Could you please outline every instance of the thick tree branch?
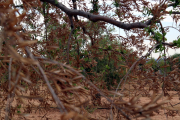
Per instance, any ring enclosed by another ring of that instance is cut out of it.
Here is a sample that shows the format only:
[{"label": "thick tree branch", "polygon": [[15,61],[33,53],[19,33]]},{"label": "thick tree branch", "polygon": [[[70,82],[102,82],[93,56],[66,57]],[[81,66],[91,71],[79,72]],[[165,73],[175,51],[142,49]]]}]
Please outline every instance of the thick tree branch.
[{"label": "thick tree branch", "polygon": [[128,30],[135,28],[144,28],[151,24],[155,19],[156,21],[156,17],[151,18],[151,19],[144,23],[142,22],[138,22],[127,24],[126,24],[122,22],[117,21],[113,19],[99,15],[94,15],[90,13],[79,10],[71,9],[68,8],[62,4],[58,2],[56,1],[58,0],[42,0],[40,1],[51,3],[53,5],[54,5],[59,8],[63,11],[68,15],[72,16],[76,16],[77,15],[82,16],[94,22],[101,21],[103,21],[114,25],[120,28]]},{"label": "thick tree branch", "polygon": [[[77,10],[76,0],[72,0],[73,4],[74,11],[75,10]],[[77,21],[78,19],[78,18],[76,14],[75,16],[74,16]]]},{"label": "thick tree branch", "polygon": [[[81,27],[85,35],[86,33],[89,37],[91,41],[91,45],[93,46],[94,42],[93,43],[93,39],[89,32],[87,32],[85,27],[82,25],[77,16],[76,14],[74,17],[76,22],[80,25],[78,26]],[[73,4],[73,7],[76,11],[77,9],[77,7],[76,0],[72,0]]]},{"label": "thick tree branch", "polygon": [[17,5],[13,7],[17,8],[24,8],[24,6],[22,5]]},{"label": "thick tree branch", "polygon": [[171,43],[162,42],[163,45],[166,45],[172,47],[176,45],[172,43]]},{"label": "thick tree branch", "polygon": [[180,14],[180,12],[179,12],[173,11],[175,12],[168,13],[171,14]]}]

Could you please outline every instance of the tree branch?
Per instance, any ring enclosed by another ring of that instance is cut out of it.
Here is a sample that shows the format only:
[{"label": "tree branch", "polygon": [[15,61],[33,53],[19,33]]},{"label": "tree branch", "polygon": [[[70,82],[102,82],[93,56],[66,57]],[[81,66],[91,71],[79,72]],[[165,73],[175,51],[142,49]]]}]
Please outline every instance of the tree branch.
[{"label": "tree branch", "polygon": [[[174,6],[176,3],[170,3],[172,4],[168,4],[168,7]],[[179,6],[180,5],[176,6],[179,7]]]},{"label": "tree branch", "polygon": [[[58,97],[55,93],[53,88],[52,88],[46,75],[40,64],[38,62],[37,66],[39,69],[42,75],[42,76],[44,79],[48,87],[51,94],[54,99],[54,100],[56,103],[60,111],[60,112],[64,112],[67,113],[67,110],[66,109]],[[31,59],[35,60],[35,58],[31,52],[28,47],[25,47],[26,52],[27,52]]]},{"label": "tree branch", "polygon": [[51,3],[53,5],[54,5],[59,8],[63,11],[68,15],[72,16],[76,16],[77,15],[82,16],[94,22],[101,21],[103,21],[114,25],[120,28],[128,30],[135,28],[144,28],[151,24],[155,19],[156,21],[156,17],[151,18],[151,19],[144,23],[142,22],[138,22],[127,24],[126,24],[122,22],[117,21],[111,18],[105,17],[100,15],[96,15],[86,12],[80,10],[70,9],[65,6],[62,4],[58,2],[56,1],[58,0],[42,0],[40,1]]},{"label": "tree branch", "polygon": [[44,58],[40,57],[33,57],[37,59],[42,59],[52,63],[55,64],[59,65],[57,66],[62,66],[67,68],[77,75],[80,76],[82,76],[83,80],[84,80],[91,86],[99,92],[101,96],[102,96],[107,99],[108,103],[109,102],[115,107],[119,110],[126,119],[131,120],[131,118],[123,111],[121,110],[123,109],[121,106],[121,108],[115,105],[111,99],[109,98],[98,88],[89,80],[83,75],[76,70],[67,65],[64,64],[56,61],[55,60],[51,60],[47,58],[43,57]]},{"label": "tree branch", "polygon": [[[154,49],[157,49],[155,48],[161,44],[157,44],[153,47],[151,48],[153,49],[149,50],[149,51],[146,55],[141,57],[135,62],[133,64],[130,68],[126,74],[120,81],[116,89],[116,93],[117,91],[117,90],[121,84],[124,78],[126,82],[126,79],[132,69],[133,69],[137,62],[138,62],[144,58],[150,55]],[[122,90],[124,89],[122,88],[121,88]],[[115,98],[115,95],[114,96]]]},{"label": "tree branch", "polygon": [[[7,102],[6,107],[5,120],[8,120],[9,118],[10,111],[11,107],[10,103],[12,103],[10,101],[11,97],[11,93],[8,94],[8,98]],[[11,71],[12,73],[11,68],[12,62],[12,58],[10,58],[9,66],[8,71],[9,72],[8,81],[9,82],[8,84],[8,88],[10,91],[11,87]]]},{"label": "tree branch", "polygon": [[174,12],[170,12],[169,14],[180,14],[180,12],[172,11]]},{"label": "tree branch", "polygon": [[73,35],[74,27],[72,17],[73,16],[69,16],[71,27],[71,31],[69,35],[68,43],[67,52],[67,64],[69,64],[69,54],[70,44],[72,33]]}]

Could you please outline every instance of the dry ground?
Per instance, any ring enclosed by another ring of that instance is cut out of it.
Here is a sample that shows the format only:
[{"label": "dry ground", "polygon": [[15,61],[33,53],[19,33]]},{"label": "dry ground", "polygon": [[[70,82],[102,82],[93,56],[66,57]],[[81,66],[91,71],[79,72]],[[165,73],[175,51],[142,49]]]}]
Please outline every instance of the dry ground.
[{"label": "dry ground", "polygon": [[[17,114],[14,115],[13,120],[60,120],[61,115],[56,106],[53,102],[49,102],[49,106],[50,108],[46,110],[40,107],[38,107],[40,104],[41,103],[37,101],[39,100],[29,100],[25,99],[25,103],[28,104],[34,103],[32,104],[34,104],[36,108],[31,111],[31,113],[24,117],[21,116]],[[84,107],[87,111],[87,114],[93,118],[95,118],[101,120],[106,120],[110,113],[110,110],[108,109],[97,109],[103,107],[104,103],[107,103],[107,101],[105,98],[101,98],[101,105],[99,106],[95,106],[91,103],[86,104]],[[180,120],[180,116],[177,114],[173,117],[167,116],[166,114],[166,110],[160,110],[159,113],[153,113],[155,114],[152,118],[152,120]],[[179,97],[177,95],[165,106],[170,106],[175,105],[174,108],[175,107],[179,107],[180,109],[180,104],[177,103],[180,103]],[[150,101],[150,98],[146,97],[140,97],[140,98],[137,104],[144,104]],[[12,101],[12,106],[16,105],[18,102],[15,98],[13,102]],[[127,97],[124,97],[122,98],[127,101],[131,98]],[[134,94],[127,91],[124,92],[131,95],[130,96]],[[175,91],[171,91],[170,94],[174,94],[178,92]],[[4,116],[4,113],[1,108],[1,116]],[[23,111],[23,106],[20,107],[19,111]],[[91,100],[91,98],[89,96],[87,99]],[[27,95],[30,93],[28,92],[25,94]],[[162,98],[161,100],[165,99],[166,98]],[[2,96],[1,100],[3,98]],[[5,108],[6,107],[2,108],[5,109]],[[115,117],[114,120],[116,119]],[[176,105],[174,104],[178,104]]]}]

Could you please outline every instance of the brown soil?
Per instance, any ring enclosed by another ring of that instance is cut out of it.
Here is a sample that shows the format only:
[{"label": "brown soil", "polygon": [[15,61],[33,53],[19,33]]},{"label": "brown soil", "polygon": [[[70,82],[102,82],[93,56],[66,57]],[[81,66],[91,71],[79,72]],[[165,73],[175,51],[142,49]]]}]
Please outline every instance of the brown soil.
[{"label": "brown soil", "polygon": [[[48,110],[39,109],[35,110],[30,114],[26,117],[17,116],[13,119],[17,120],[21,119],[28,120],[60,120],[61,115],[57,108],[56,109],[54,105],[54,107],[50,107],[52,108]],[[108,117],[110,113],[110,110],[108,109],[96,109],[99,107],[103,107],[101,106],[95,106],[91,104],[89,104],[85,106],[85,108],[89,113],[87,114],[93,118],[101,120],[106,120]],[[154,117],[153,115],[152,120],[160,120],[164,119],[171,120],[179,120],[180,118],[180,116],[178,115],[173,116],[175,117],[169,117],[165,114],[166,112],[166,110],[160,110],[159,113],[154,113]],[[170,102],[168,105],[174,105],[180,102],[179,97],[174,97]],[[150,101],[150,99],[146,97],[141,97],[138,104],[144,104]],[[107,102],[105,98],[102,98],[101,101],[102,105],[105,102]],[[125,97],[127,98],[122,98],[125,100],[129,100],[129,98]],[[180,107],[180,105],[176,105],[175,107]],[[116,119],[115,117],[114,120]],[[139,118],[138,120],[140,120]]]},{"label": "brown soil", "polygon": [[[18,114],[14,115],[14,120],[60,120],[61,114],[54,103],[49,102],[50,108],[45,110],[45,109],[38,107],[40,104],[41,103],[37,100],[34,100],[33,103],[37,107],[33,110],[32,110],[30,114],[27,114],[27,116],[23,116],[23,117],[19,115]],[[106,99],[105,98],[101,98],[101,105],[97,106],[94,106],[91,102],[89,103],[85,105],[84,104],[84,109],[88,110],[87,111],[87,113],[84,113],[92,117],[93,118],[101,120],[105,120],[109,117],[110,113],[110,110],[108,109],[99,109],[97,108],[102,108],[105,103],[108,103]],[[169,120],[180,120],[180,117],[177,113],[175,116],[171,117],[167,115],[166,114],[167,111],[165,110],[161,110],[157,113],[154,113],[154,116],[150,118],[152,118],[152,120],[160,120],[164,119]],[[177,103],[180,103],[179,97],[177,95],[171,99],[167,106],[172,106],[177,108],[179,107],[180,109],[180,104]],[[140,98],[137,104],[141,104],[141,105],[146,103],[150,101],[150,98],[146,97],[140,97]],[[12,106],[19,102],[16,99],[15,98],[12,104]],[[130,98],[128,97],[123,97],[123,100],[128,101],[129,101]],[[170,94],[174,94],[178,92],[172,91],[171,90]],[[30,101],[26,100],[25,101],[26,104],[30,103]],[[23,111],[23,105],[22,107],[19,111]],[[91,99],[90,97],[86,98],[89,99],[91,101]],[[164,98],[160,99],[163,101]],[[114,118],[114,120],[118,119],[116,118]],[[4,114],[2,111],[1,114]],[[140,120],[139,118],[138,120]],[[176,104],[178,105],[175,105]]]}]

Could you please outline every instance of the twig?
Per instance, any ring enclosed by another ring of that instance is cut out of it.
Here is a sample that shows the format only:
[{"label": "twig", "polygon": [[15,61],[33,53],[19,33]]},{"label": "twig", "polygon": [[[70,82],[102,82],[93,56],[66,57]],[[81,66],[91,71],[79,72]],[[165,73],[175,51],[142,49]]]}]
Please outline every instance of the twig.
[{"label": "twig", "polygon": [[21,65],[19,71],[18,69],[18,73],[16,79],[16,80],[13,86],[10,90],[9,93],[12,93],[10,92],[14,93],[15,90],[18,83],[19,77],[20,75]]},{"label": "twig", "polygon": [[[176,4],[174,3],[170,3],[172,4],[168,4],[168,7],[174,6]],[[179,7],[179,6],[180,5],[176,6]]]},{"label": "twig", "polygon": [[114,108],[115,106],[122,114],[126,119],[131,120],[128,115],[125,115],[127,114],[122,111],[122,108],[119,107],[115,105],[114,105],[112,100],[110,99],[105,95],[103,94],[105,93],[101,92],[102,91],[98,88],[90,81],[84,76],[69,66],[58,62],[57,61],[46,59],[48,58],[34,57],[38,59],[43,59],[48,61],[49,62],[56,64],[60,66],[63,66],[69,69],[73,72],[79,76],[83,76],[81,77],[91,86],[97,90],[100,94],[102,96],[106,98],[106,100],[112,104],[113,104]]},{"label": "twig", "polygon": [[48,13],[47,15],[48,11],[48,8],[46,8],[47,6],[46,7],[46,2],[43,2],[43,14],[45,27],[45,38],[47,43],[47,35],[48,37],[47,33],[47,29],[48,25],[47,27],[48,17]]},{"label": "twig", "polygon": [[[162,90],[164,93],[165,95],[165,89],[166,81],[165,76],[166,78],[166,70],[168,69],[164,68],[164,77],[163,81]],[[160,21],[161,30],[163,37],[163,42],[165,42],[165,33],[162,23]],[[165,43],[164,45],[164,66],[166,66],[166,61],[165,48]],[[165,114],[165,110],[164,108],[164,112]],[[167,119],[167,115],[166,113],[166,117]],[[162,99],[163,101],[163,96]]]},{"label": "twig", "polygon": [[[141,57],[136,61],[135,61],[126,74],[120,81],[116,89],[116,93],[123,80],[125,77],[125,82],[127,78],[127,77],[132,69],[133,69],[137,62],[138,62],[144,58],[150,55],[151,53],[159,44],[156,44],[146,55]],[[122,88],[121,88],[122,90],[124,89]]]},{"label": "twig", "polygon": [[[62,103],[55,93],[49,82],[49,81],[44,71],[40,65],[41,64],[37,64],[37,66],[39,69],[41,73],[42,74],[45,81],[48,87],[50,92],[56,103],[61,113],[62,112],[66,112],[67,114],[67,111]],[[34,56],[33,55],[28,48],[29,47],[25,47],[25,48],[31,59],[35,60]]]},{"label": "twig", "polygon": [[[8,97],[6,108],[6,111],[5,120],[8,120],[9,119],[10,109],[11,109],[10,106],[11,92],[10,94],[9,92]],[[8,87],[10,91],[11,88],[11,68],[12,62],[12,58],[10,58],[9,66],[8,70],[9,74],[8,83],[9,81]]]},{"label": "twig", "polygon": [[41,116],[41,120],[46,116],[48,112],[44,114],[42,118]]},{"label": "twig", "polygon": [[[91,41],[92,47],[93,45],[93,39],[89,32],[87,32],[85,27],[83,26],[79,20],[77,15],[74,15],[75,20],[79,25],[79,27],[81,27],[83,31],[83,33],[88,35]],[[77,7],[76,0],[72,0],[73,4],[73,7],[76,11],[77,9]]]},{"label": "twig", "polygon": [[[165,76],[166,72],[166,68],[164,68],[164,77],[163,84],[162,88],[165,94],[165,82],[166,84],[165,79],[166,74]],[[165,32],[161,22],[160,23],[161,29],[163,36],[163,42],[165,42],[165,37],[164,36]],[[164,66],[166,66],[166,61],[165,48],[164,50]],[[164,46],[165,47],[165,43]]]},{"label": "twig", "polygon": [[69,17],[71,25],[71,31],[69,35],[68,43],[67,50],[67,64],[69,64],[69,53],[70,49],[69,51],[70,47],[70,43],[72,34],[73,34],[74,28],[72,17],[72,16],[69,15]]},{"label": "twig", "polygon": [[[132,69],[133,69],[137,62],[138,62],[144,58],[150,55],[151,53],[159,44],[157,44],[144,56],[143,56],[136,61],[135,61],[126,74],[120,81],[116,89],[116,93],[117,93],[118,89],[121,84],[123,80],[124,79],[125,79],[124,83],[126,81],[127,77]],[[112,102],[114,101],[115,95],[115,94],[114,94]],[[111,105],[111,111],[112,109],[112,103]],[[122,88],[121,88],[122,90],[124,89]]]},{"label": "twig", "polygon": [[170,14],[180,14],[180,12],[174,11],[172,12],[168,13]]}]

